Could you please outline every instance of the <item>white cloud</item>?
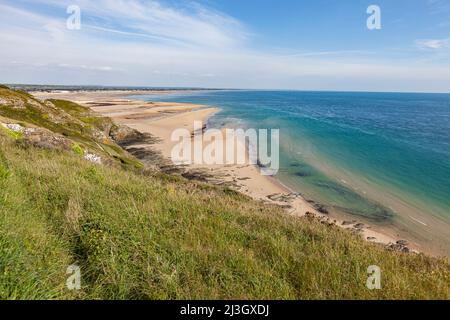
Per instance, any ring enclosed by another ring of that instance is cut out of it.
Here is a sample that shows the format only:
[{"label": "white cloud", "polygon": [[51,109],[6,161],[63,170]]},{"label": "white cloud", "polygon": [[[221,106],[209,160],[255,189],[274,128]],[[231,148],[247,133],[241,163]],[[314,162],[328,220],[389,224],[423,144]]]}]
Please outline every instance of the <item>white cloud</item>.
[{"label": "white cloud", "polygon": [[[243,88],[271,88],[406,91],[447,91],[450,86],[450,67],[407,62],[382,62],[376,55],[362,51],[322,51],[287,55],[260,51],[248,47],[249,32],[243,24],[231,17],[211,9],[190,2],[182,7],[170,7],[155,1],[121,0],[71,1],[79,4],[82,10],[82,31],[71,31],[66,28],[66,6],[70,1],[42,0],[38,2],[58,9],[46,11],[54,14],[39,14],[34,10],[16,6],[17,2],[0,4],[0,44],[0,82],[162,86],[189,86]],[[23,0],[18,3],[32,3],[36,7],[36,1]],[[428,46],[438,46],[442,43],[428,43]]]},{"label": "white cloud", "polygon": [[[228,47],[237,45],[247,38],[248,34],[242,24],[234,18],[194,3],[183,1],[184,5],[176,8],[165,5],[153,0],[76,0],[41,0],[40,3],[60,8],[62,18],[68,5],[76,4],[81,8],[84,24],[91,28],[111,32],[142,36],[165,43],[171,43],[178,42],[179,44],[212,47]],[[96,24],[91,20],[97,20]],[[96,19],[86,19],[90,17]]]},{"label": "white cloud", "polygon": [[450,48],[450,38],[446,38],[448,39],[437,39],[417,40],[416,42],[417,46],[422,49],[431,49],[435,50],[440,49]]}]

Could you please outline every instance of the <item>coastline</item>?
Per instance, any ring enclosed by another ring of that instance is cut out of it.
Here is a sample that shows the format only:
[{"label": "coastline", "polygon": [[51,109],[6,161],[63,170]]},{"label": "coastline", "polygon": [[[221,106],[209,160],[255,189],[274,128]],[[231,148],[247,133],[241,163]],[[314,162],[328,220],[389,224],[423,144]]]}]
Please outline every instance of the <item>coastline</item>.
[{"label": "coastline", "polygon": [[[162,153],[166,159],[170,159],[170,153],[175,143],[170,141],[170,136],[174,129],[185,128],[194,133],[193,122],[197,120],[206,124],[209,118],[221,110],[208,106],[184,103],[150,102],[123,99],[129,95],[167,94],[169,92],[154,92],[144,91],[140,93],[123,91],[111,91],[87,92],[77,91],[75,92],[33,92],[39,99],[48,99],[52,98],[70,100],[87,106],[96,112],[111,118],[116,122],[130,127],[144,133],[150,133],[159,138],[161,142],[151,146]],[[189,168],[206,170],[218,179],[220,184],[232,185],[236,190],[256,200],[278,205],[284,208],[287,214],[299,217],[307,215],[320,220],[325,224],[334,225],[359,234],[367,241],[400,250],[419,252],[418,248],[408,242],[408,246],[404,246],[404,240],[398,238],[376,226],[371,226],[356,220],[348,221],[341,217],[323,213],[311,202],[307,200],[284,184],[277,177],[269,177],[261,175],[257,166],[253,165],[190,165]],[[430,254],[422,249],[421,251]]]}]

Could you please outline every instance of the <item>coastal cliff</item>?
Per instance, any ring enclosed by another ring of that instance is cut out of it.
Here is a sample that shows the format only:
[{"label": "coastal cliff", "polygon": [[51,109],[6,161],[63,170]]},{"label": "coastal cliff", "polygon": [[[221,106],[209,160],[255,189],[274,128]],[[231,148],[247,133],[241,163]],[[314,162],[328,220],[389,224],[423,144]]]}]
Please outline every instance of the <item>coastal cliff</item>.
[{"label": "coastal cliff", "polygon": [[[155,137],[114,123],[111,119],[98,116],[87,107],[63,100],[40,100],[25,92],[12,90],[2,86],[0,90],[0,299],[321,299],[450,299],[450,266],[448,261],[419,254],[406,254],[364,241],[357,235],[310,217],[294,217],[287,215],[281,207],[254,200],[225,186],[216,186],[199,181],[185,179],[180,172],[165,171],[159,154],[155,151],[153,166],[147,154],[145,163],[128,148],[138,141],[151,142]],[[370,291],[366,286],[368,267],[377,265],[382,271],[382,289]],[[78,265],[81,273],[81,290],[67,290],[67,267]]]}]

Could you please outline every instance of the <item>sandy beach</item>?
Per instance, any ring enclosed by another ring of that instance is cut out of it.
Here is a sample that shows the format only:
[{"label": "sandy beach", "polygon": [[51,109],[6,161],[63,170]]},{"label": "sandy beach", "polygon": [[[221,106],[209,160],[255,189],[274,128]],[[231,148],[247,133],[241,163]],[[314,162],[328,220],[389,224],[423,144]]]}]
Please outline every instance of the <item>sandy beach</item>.
[{"label": "sandy beach", "polygon": [[[209,118],[221,110],[219,108],[185,103],[149,102],[125,99],[126,96],[141,94],[160,94],[164,92],[154,92],[98,91],[90,92],[32,92],[35,96],[41,99],[63,99],[70,100],[89,107],[97,113],[111,118],[116,122],[130,127],[144,133],[149,133],[160,138],[160,142],[151,147],[160,151],[165,158],[170,159],[172,149],[176,142],[171,141],[171,135],[174,130],[184,128],[194,134],[194,121],[202,121],[205,125]],[[385,230],[354,220],[349,221],[342,218],[322,213],[311,203],[285,186],[275,178],[261,175],[259,168],[255,165],[190,165],[191,168],[205,170],[215,177],[216,184],[226,184],[256,200],[281,206],[286,210],[287,214],[299,217],[307,215],[313,216],[327,224],[332,224],[359,234],[367,241],[384,245],[397,245],[402,240],[393,236],[392,230]],[[420,251],[413,243],[408,243],[408,248],[413,251]]]}]

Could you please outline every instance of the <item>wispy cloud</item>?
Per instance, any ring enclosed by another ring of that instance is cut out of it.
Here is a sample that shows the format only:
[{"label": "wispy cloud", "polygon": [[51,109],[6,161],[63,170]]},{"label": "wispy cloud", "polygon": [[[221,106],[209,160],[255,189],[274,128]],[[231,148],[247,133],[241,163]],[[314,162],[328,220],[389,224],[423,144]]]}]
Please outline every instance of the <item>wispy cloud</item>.
[{"label": "wispy cloud", "polygon": [[177,7],[169,6],[153,0],[98,0],[94,1],[88,0],[43,0],[39,3],[59,8],[63,19],[67,5],[76,4],[81,8],[84,22],[88,28],[93,28],[104,31],[127,35],[146,37],[150,39],[172,44],[175,42],[186,45],[205,46],[219,48],[236,46],[246,39],[248,35],[243,25],[237,20],[232,17],[192,2],[182,2]]},{"label": "wispy cloud", "polygon": [[342,50],[338,51],[325,51],[307,52],[303,52],[291,54],[290,54],[286,56],[293,57],[308,57],[329,56],[343,56],[359,54],[373,54],[373,52],[366,51],[360,50]]},{"label": "wispy cloud", "polygon": [[[70,0],[2,0],[0,7],[0,44],[0,82],[75,84],[182,86],[260,88],[284,88],[354,90],[447,91],[450,86],[450,67],[383,59],[366,50],[326,50],[313,52],[299,49],[292,54],[288,50],[281,53],[251,47],[252,34],[245,24],[226,14],[193,2],[166,2],[135,0]],[[77,32],[66,29],[66,6],[70,3],[80,5],[82,12],[82,29]],[[449,43],[423,40],[422,47],[445,47]]]},{"label": "wispy cloud", "polygon": [[428,0],[427,2],[430,8],[431,12],[431,13],[435,14],[450,13],[450,2],[449,4],[448,0]]},{"label": "wispy cloud", "polygon": [[450,38],[445,38],[447,39],[435,39],[417,40],[416,43],[417,46],[422,49],[429,49],[433,50],[448,49],[450,48]]}]

